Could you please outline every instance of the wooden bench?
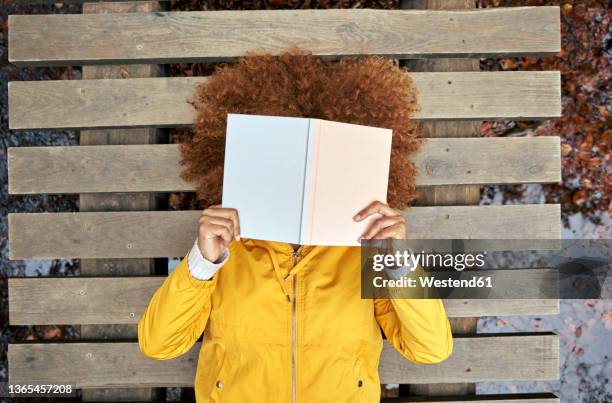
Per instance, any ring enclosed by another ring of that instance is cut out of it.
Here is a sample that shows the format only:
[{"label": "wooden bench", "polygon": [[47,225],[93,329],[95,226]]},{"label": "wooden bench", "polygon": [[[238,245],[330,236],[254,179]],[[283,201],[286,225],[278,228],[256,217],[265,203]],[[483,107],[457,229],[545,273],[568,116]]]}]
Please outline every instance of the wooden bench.
[{"label": "wooden bench", "polygon": [[[153,8],[138,13],[63,15],[14,15],[9,17],[9,61],[19,66],[96,65],[103,66],[206,61],[231,61],[251,50],[279,51],[296,44],[322,56],[377,54],[404,59],[497,57],[513,55],[550,55],[560,51],[559,7],[528,7],[453,11],[411,10],[343,10],[160,12]],[[157,77],[147,71],[144,78],[122,78],[114,72],[109,76],[92,66],[80,81],[9,82],[9,123],[12,130],[73,128],[87,131],[85,145],[69,147],[11,147],[9,153],[9,194],[73,193],[105,199],[109,193],[149,195],[194,189],[179,178],[179,146],[168,144],[128,144],[135,130],[191,125],[195,113],[186,101],[204,77]],[[70,383],[84,389],[192,386],[198,346],[180,358],[161,362],[147,359],[140,353],[132,331],[149,299],[164,278],[127,270],[129,277],[118,277],[107,265],[73,278],[9,278],[9,312],[11,325],[69,324],[126,326],[131,330],[114,340],[102,340],[104,326],[93,332],[93,339],[74,342],[15,343],[8,345],[10,383]],[[149,204],[113,206],[91,202],[78,213],[9,213],[9,253],[11,259],[42,259],[61,258],[112,259],[113,265],[132,264],[134,260],[184,256],[196,235],[197,211],[147,211]],[[416,118],[426,122],[553,118],[561,115],[560,72],[421,72],[413,73],[421,109]],[[427,142],[415,160],[419,168],[417,183],[426,192],[432,189],[473,189],[486,184],[544,183],[561,181],[559,138],[549,137],[499,138],[454,138],[454,133],[439,133]],[[549,380],[559,379],[559,337],[546,333],[497,335],[458,335],[453,356],[441,364],[422,366],[410,363],[386,344],[380,361],[381,383],[414,384]],[[412,238],[560,239],[560,205],[438,206],[433,202],[406,211],[409,233]],[[446,300],[450,318],[502,315],[557,315],[559,302],[524,286],[513,299],[485,300]],[[559,402],[553,394],[456,397],[484,402]],[[540,282],[550,279],[550,270],[526,269],[522,278]],[[109,132],[121,132],[119,145],[96,140]]]}]

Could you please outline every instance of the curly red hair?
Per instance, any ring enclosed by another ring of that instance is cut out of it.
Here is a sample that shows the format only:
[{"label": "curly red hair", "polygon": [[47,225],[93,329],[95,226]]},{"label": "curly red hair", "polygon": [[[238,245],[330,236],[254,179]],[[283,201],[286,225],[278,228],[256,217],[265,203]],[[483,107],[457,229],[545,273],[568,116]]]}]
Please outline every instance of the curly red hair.
[{"label": "curly red hair", "polygon": [[395,208],[405,208],[417,196],[415,184],[416,168],[408,159],[419,147],[416,124],[410,120],[417,108],[416,91],[407,70],[400,68],[397,61],[378,57],[344,58],[338,61],[326,61],[301,51],[294,49],[278,56],[250,54],[241,59],[239,63],[223,66],[204,83],[197,87],[195,100],[191,102],[198,112],[191,138],[182,139],[181,147],[183,171],[180,176],[185,180],[196,184],[197,200],[205,205],[216,204],[221,201],[223,172],[226,119],[228,113],[268,115],[315,118],[392,129],[393,134],[388,195],[388,203]]}]

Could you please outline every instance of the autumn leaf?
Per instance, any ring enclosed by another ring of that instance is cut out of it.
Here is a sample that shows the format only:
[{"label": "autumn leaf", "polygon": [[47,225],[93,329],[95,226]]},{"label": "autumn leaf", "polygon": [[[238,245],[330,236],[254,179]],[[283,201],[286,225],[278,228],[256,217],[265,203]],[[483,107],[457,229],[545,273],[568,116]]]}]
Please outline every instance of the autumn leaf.
[{"label": "autumn leaf", "polygon": [[587,196],[585,191],[583,190],[579,190],[574,193],[572,197],[572,200],[574,204],[579,205],[583,204],[587,199]]}]

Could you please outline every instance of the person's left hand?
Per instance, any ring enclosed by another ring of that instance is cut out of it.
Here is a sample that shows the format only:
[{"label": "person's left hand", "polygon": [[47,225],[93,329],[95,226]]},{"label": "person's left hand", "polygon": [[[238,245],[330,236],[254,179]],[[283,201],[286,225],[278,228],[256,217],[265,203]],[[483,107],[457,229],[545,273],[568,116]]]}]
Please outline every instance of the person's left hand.
[{"label": "person's left hand", "polygon": [[406,233],[405,219],[400,213],[386,204],[379,201],[375,201],[363,209],[354,216],[354,220],[359,222],[376,213],[383,215],[370,224],[370,225],[357,241],[372,239],[406,239]]}]

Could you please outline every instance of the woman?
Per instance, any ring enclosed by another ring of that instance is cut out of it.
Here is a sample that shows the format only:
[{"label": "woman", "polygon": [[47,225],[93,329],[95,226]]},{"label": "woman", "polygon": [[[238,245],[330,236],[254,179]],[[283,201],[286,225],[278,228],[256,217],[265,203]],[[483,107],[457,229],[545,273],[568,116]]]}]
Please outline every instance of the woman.
[{"label": "woman", "polygon": [[[202,402],[378,402],[380,398],[378,365],[383,343],[381,328],[391,344],[407,359],[422,364],[437,363],[447,358],[452,352],[452,335],[442,302],[438,300],[378,299],[360,299],[360,247],[305,246],[240,238],[239,216],[235,210],[216,206],[204,210],[199,220],[198,237],[191,251],[155,293],[138,324],[139,345],[144,355],[156,359],[169,359],[187,352],[204,332],[195,381],[196,400]],[[355,220],[360,221],[376,213],[382,215],[362,234],[362,239],[404,239],[406,234],[404,219],[397,211],[381,202],[374,202],[355,215]]]}]

